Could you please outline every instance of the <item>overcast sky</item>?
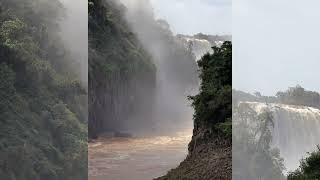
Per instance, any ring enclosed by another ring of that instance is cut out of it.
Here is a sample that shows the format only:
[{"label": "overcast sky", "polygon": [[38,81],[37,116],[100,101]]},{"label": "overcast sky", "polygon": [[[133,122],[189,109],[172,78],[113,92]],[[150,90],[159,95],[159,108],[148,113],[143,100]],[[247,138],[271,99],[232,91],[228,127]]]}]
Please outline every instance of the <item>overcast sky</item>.
[{"label": "overcast sky", "polygon": [[232,24],[232,13],[231,0],[151,0],[153,5],[156,17],[164,19],[168,21],[174,33],[187,34],[195,34],[200,32],[210,34],[231,34],[232,30],[231,28]]},{"label": "overcast sky", "polygon": [[273,95],[280,90],[285,90],[290,86],[301,85],[307,89],[320,91],[320,47],[318,44],[320,41],[320,0],[310,0],[306,1],[298,0],[269,0],[265,1],[249,0],[237,0],[233,2],[233,87],[242,90],[249,92],[259,91],[266,95]]}]

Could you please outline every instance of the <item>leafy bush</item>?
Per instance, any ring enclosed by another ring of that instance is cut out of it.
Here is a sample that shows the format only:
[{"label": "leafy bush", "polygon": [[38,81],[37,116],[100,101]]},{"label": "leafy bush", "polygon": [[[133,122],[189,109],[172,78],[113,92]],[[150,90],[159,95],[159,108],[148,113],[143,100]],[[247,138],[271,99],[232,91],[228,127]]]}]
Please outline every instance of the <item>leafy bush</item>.
[{"label": "leafy bush", "polygon": [[320,178],[320,147],[319,145],[317,151],[315,151],[311,153],[309,153],[309,156],[304,159],[301,160],[299,169],[298,169],[294,172],[289,173],[288,178],[288,180],[319,180]]},{"label": "leafy bush", "polygon": [[231,130],[232,102],[232,43],[227,41],[220,47],[213,47],[214,53],[212,54],[205,54],[202,58],[198,63],[200,70],[200,79],[202,80],[201,84],[200,93],[195,96],[189,97],[193,102],[193,106],[195,110],[194,119],[196,127],[207,129],[208,128],[213,132],[217,130],[222,132],[229,137],[231,137]]}]

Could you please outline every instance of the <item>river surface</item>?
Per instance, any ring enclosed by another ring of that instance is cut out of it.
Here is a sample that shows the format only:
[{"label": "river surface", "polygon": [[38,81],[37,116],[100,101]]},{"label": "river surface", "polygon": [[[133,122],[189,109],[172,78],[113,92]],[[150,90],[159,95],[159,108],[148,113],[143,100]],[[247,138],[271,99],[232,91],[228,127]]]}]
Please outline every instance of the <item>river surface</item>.
[{"label": "river surface", "polygon": [[129,138],[101,138],[97,141],[89,144],[89,180],[152,180],[152,179],[166,174],[169,170],[178,166],[180,162],[184,160],[187,154],[187,148],[192,136],[192,130],[186,130],[170,136],[157,136],[151,137]]}]

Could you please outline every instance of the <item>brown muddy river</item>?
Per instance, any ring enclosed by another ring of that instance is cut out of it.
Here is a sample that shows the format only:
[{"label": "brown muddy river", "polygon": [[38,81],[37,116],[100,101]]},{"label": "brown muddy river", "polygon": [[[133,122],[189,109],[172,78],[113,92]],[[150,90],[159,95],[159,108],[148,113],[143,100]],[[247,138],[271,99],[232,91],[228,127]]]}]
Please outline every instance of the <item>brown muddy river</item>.
[{"label": "brown muddy river", "polygon": [[187,154],[187,146],[191,139],[192,134],[192,130],[186,130],[171,136],[161,136],[138,138],[101,138],[94,143],[89,143],[89,180],[152,180],[152,179],[166,174],[169,170],[178,166],[180,162],[184,160]]}]

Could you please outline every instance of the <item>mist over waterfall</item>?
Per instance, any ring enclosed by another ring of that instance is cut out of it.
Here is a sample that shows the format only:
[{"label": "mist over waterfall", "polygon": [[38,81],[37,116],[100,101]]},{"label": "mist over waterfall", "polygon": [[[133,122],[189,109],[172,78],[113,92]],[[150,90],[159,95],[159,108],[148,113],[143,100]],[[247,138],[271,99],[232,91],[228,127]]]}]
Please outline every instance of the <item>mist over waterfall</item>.
[{"label": "mist over waterfall", "polygon": [[285,158],[284,159],[284,164],[286,168],[286,171],[293,171],[299,167],[299,162],[304,156],[305,158],[307,152],[311,152],[315,150],[316,145],[320,144],[320,110],[312,107],[303,106],[299,106],[280,104],[275,103],[269,104],[262,103],[256,102],[241,102],[241,104],[246,104],[253,109],[258,113],[260,113],[266,110],[272,112],[274,119],[274,128],[271,128],[272,136],[272,146],[279,148],[281,157]]},{"label": "mist over waterfall", "polygon": [[89,2],[89,101],[89,135],[95,137],[98,133],[111,132],[124,132],[137,135],[139,134],[176,132],[178,130],[187,128],[192,129],[193,110],[187,97],[196,94],[199,88],[198,68],[196,60],[205,53],[210,51],[210,46],[220,42],[219,37],[200,34],[192,38],[201,43],[198,48],[196,43],[192,47],[185,40],[189,34],[182,38],[173,33],[167,21],[155,17],[152,5],[149,0],[98,0]]},{"label": "mist over waterfall", "polygon": [[[200,89],[200,81],[202,65],[198,66],[196,58],[211,50],[211,41],[204,38],[191,38],[194,46],[173,33],[168,22],[162,19],[156,19],[152,5],[149,0],[89,0],[89,42],[89,129],[89,174],[89,178],[93,180],[108,179],[153,179],[163,176],[171,169],[175,168],[187,157],[189,152],[188,145],[193,138],[193,131],[195,126],[197,133],[203,132],[194,118],[194,98]],[[203,61],[203,66],[207,63],[213,65],[208,67],[208,71],[220,68],[224,80],[218,79],[206,82],[208,88],[214,82],[220,82],[224,87],[216,86],[217,90],[203,93],[208,94],[209,98],[204,95],[203,99],[211,102],[221,96],[215,96],[215,92],[228,96],[222,99],[228,98],[224,104],[230,104],[232,43],[226,42],[217,56],[221,58],[221,63],[210,63],[216,58],[208,54]],[[215,154],[212,147],[206,148],[211,152],[208,157],[220,158],[216,164],[221,168],[226,168],[230,173],[231,152],[229,137],[221,143],[225,146]],[[230,118],[224,117],[231,114],[231,109],[229,105],[227,110],[218,110],[222,115],[218,121],[222,123],[225,119],[229,120],[224,127],[225,133],[230,135]],[[195,164],[200,169],[207,164]],[[208,166],[209,177],[214,174]],[[229,172],[224,174],[218,177],[230,176]],[[204,179],[192,176],[187,179]],[[193,170],[192,174],[196,175],[198,170]],[[202,129],[206,132],[212,127]],[[206,74],[202,76],[212,77]],[[207,137],[209,133],[203,133]],[[208,120],[198,120],[204,122]]]},{"label": "mist over waterfall", "polygon": [[[70,63],[70,68],[75,75],[77,79],[80,79],[81,87],[88,91],[88,26],[87,22],[88,18],[88,5],[86,1],[80,1],[75,3],[75,0],[59,0],[62,4],[64,8],[64,13],[63,17],[60,22],[60,27],[61,31],[60,34],[63,44],[64,48],[67,50],[69,58],[67,63]],[[80,112],[82,118],[87,122],[88,120],[88,94],[80,98],[78,103],[84,104]]]},{"label": "mist over waterfall", "polygon": [[88,17],[88,6],[86,1],[82,1],[76,2],[76,4],[74,0],[60,0],[64,6],[65,10],[65,14],[62,20],[61,25],[61,35],[65,44],[66,48],[70,51],[72,58],[76,60],[77,66],[78,67],[74,67],[74,71],[78,73],[81,79],[83,86],[87,88],[88,82],[88,23],[87,25]]},{"label": "mist over waterfall", "polygon": [[152,56],[152,60],[155,64],[156,68],[156,79],[155,102],[153,118],[149,120],[154,122],[154,128],[160,131],[169,128],[173,128],[171,131],[175,131],[174,128],[186,127],[192,128],[192,117],[193,111],[190,104],[187,100],[187,96],[195,94],[197,92],[199,83],[198,78],[196,59],[193,53],[186,48],[173,34],[168,23],[163,20],[157,20],[155,18],[151,4],[148,0],[122,0],[121,2],[126,6],[126,18],[132,30],[137,36],[147,51]]}]

